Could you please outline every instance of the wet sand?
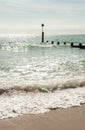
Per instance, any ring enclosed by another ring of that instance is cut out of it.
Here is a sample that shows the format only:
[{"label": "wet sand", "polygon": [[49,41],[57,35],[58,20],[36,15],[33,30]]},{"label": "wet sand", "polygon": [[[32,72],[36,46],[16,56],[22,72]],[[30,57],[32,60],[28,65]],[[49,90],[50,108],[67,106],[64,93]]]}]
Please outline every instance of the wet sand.
[{"label": "wet sand", "polygon": [[49,112],[44,114],[32,115],[26,115],[15,118],[12,118],[0,120],[0,130],[85,130],[85,104],[80,107],[74,107],[65,109],[61,109],[53,110]]}]

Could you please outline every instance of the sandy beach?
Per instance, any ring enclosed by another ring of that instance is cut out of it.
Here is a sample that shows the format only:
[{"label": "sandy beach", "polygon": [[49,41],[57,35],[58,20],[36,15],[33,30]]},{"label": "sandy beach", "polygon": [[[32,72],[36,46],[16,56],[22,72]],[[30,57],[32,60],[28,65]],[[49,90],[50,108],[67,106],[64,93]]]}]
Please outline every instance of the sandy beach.
[{"label": "sandy beach", "polygon": [[60,109],[54,110],[44,114],[32,115],[26,115],[15,118],[11,118],[0,120],[0,130],[85,130],[85,104],[80,107],[75,107],[64,109]]}]

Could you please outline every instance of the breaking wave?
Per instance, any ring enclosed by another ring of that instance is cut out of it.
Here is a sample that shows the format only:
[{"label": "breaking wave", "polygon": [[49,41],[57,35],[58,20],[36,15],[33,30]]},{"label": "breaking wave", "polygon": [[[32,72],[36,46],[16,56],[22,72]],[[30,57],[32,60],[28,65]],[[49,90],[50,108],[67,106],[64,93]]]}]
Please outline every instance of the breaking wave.
[{"label": "breaking wave", "polygon": [[19,50],[17,49],[22,50],[24,50],[34,48],[45,48],[56,47],[56,44],[54,44],[52,45],[51,43],[47,44],[42,45],[44,44],[33,44],[21,43],[17,44],[19,43],[15,44],[16,43],[13,44],[12,42],[12,45],[6,45],[8,44],[3,45],[5,44],[1,45],[0,44],[0,49],[3,50]]},{"label": "breaking wave", "polygon": [[83,80],[75,80],[65,81],[61,83],[54,83],[46,85],[44,84],[39,84],[25,85],[15,85],[11,86],[8,88],[9,87],[4,88],[0,88],[0,95],[6,93],[6,94],[9,93],[7,94],[11,93],[11,94],[16,91],[17,92],[27,92],[25,93],[31,92],[36,93],[34,92],[38,93],[36,92],[40,93],[38,92],[44,93],[53,92],[57,90],[60,90],[74,88],[81,87],[85,87],[85,79]]}]

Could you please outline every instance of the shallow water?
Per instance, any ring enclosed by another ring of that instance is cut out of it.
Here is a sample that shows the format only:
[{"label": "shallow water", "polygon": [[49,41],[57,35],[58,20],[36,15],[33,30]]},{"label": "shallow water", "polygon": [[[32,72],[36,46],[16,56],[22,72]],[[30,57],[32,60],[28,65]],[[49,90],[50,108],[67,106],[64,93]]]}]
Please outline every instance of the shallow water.
[{"label": "shallow water", "polygon": [[[65,108],[80,105],[80,104],[85,102],[85,50],[70,47],[70,42],[75,42],[75,44],[81,43],[85,44],[85,35],[81,35],[53,36],[45,37],[47,38],[45,39],[50,41],[54,39],[55,43],[54,45],[48,44],[44,44],[44,45],[40,43],[40,36],[20,35],[1,35],[0,38],[0,117],[1,119],[9,117],[14,117],[20,115],[24,113],[33,113],[31,114],[43,113],[50,110],[54,108],[60,108],[58,107]],[[56,45],[57,41],[60,41],[61,43],[60,45]],[[66,45],[62,44],[66,41],[68,41]]]}]

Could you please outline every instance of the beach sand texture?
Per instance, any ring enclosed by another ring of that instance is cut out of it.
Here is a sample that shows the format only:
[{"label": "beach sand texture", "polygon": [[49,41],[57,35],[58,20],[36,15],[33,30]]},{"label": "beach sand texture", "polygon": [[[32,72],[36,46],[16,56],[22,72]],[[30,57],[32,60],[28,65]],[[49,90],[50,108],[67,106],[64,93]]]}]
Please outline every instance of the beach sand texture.
[{"label": "beach sand texture", "polygon": [[26,115],[15,118],[11,118],[0,120],[0,130],[85,130],[85,104],[80,107],[75,107],[64,109],[59,109],[51,111],[47,113],[35,115]]}]

